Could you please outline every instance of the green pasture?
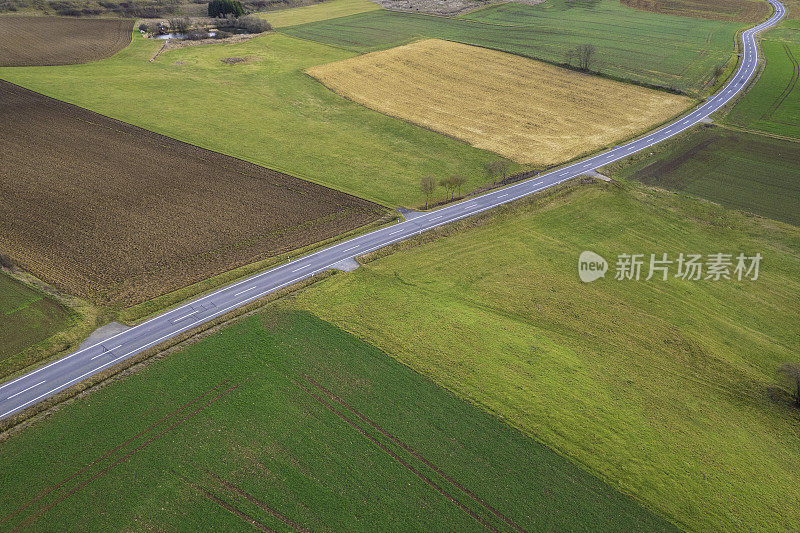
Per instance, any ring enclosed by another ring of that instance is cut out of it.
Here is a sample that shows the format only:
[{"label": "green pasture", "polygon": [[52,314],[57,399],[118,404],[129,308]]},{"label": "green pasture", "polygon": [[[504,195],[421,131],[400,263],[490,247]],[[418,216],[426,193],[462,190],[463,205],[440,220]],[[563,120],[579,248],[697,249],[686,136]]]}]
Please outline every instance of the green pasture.
[{"label": "green pasture", "polygon": [[369,345],[304,312],[274,309],[224,330],[62,409],[0,445],[3,482],[0,486],[0,527],[8,529],[64,531],[79,523],[86,530],[173,530],[374,531],[485,531],[485,524],[497,530],[644,531],[674,531],[671,525],[567,460],[478,408],[460,400]]},{"label": "green pasture", "polygon": [[633,163],[612,166],[621,169],[614,175],[704,198],[728,207],[754,213],[769,218],[800,226],[800,143],[759,134],[736,131],[713,126],[693,130],[680,138],[655,147],[656,155],[635,156]]},{"label": "green pasture", "polygon": [[[417,206],[425,202],[419,187],[420,178],[432,174],[437,180],[456,173],[468,177],[467,191],[486,184],[485,164],[502,158],[495,154],[371,110],[342,98],[303,72],[306,67],[352,57],[354,53],[273,32],[239,44],[211,44],[168,51],[149,62],[162,44],[136,35],[128,48],[107,60],[81,65],[58,67],[0,68],[0,78],[33,90],[144,128],[385,204]],[[221,60],[231,57],[247,58],[247,62],[229,65]]]},{"label": "green pasture", "polygon": [[[16,280],[4,273],[0,273],[0,361],[15,355],[47,339],[56,333],[65,329],[73,323],[74,313],[43,293]],[[4,365],[0,364],[0,370]]]},{"label": "green pasture", "polygon": [[800,41],[776,41],[771,40],[762,42],[762,47],[766,64],[764,69],[757,81],[724,119],[729,123],[750,129],[758,130],[773,134],[800,139],[800,86],[797,81],[800,77]]},{"label": "green pasture", "polygon": [[[797,408],[790,406],[777,369],[784,362],[800,362],[798,294],[800,290],[800,228],[752,217],[710,203],[632,184],[579,185],[501,211],[482,220],[459,222],[444,238],[422,237],[422,244],[403,244],[397,252],[369,262],[354,272],[320,282],[302,293],[297,304],[372,344],[465,399],[479,405],[579,463],[691,531],[793,531],[800,522],[800,438]],[[673,263],[666,282],[660,276],[645,282],[651,253],[660,259],[665,252],[675,262],[680,254],[762,254],[758,280],[691,280],[676,279],[677,265]],[[595,251],[610,262],[606,277],[587,284],[578,279],[578,256],[583,250]],[[641,280],[614,280],[618,254],[645,254]]]},{"label": "green pasture", "polygon": [[725,65],[731,57],[735,44],[736,32],[747,25],[650,13],[623,6],[616,0],[583,1],[548,0],[539,6],[509,3],[476,11],[458,18],[450,18],[382,10],[326,20],[281,29],[288,34],[358,52],[366,52],[388,48],[422,38],[439,38],[496,49],[557,63],[564,63],[568,52],[581,44],[593,44],[597,50],[593,69],[615,78],[680,90],[694,95],[710,82],[715,67]]}]

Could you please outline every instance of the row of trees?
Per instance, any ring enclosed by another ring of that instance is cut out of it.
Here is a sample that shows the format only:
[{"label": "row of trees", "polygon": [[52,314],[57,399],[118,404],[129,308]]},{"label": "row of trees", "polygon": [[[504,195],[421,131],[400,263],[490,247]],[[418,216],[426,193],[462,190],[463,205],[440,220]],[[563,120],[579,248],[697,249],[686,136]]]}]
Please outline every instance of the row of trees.
[{"label": "row of trees", "polygon": [[[426,197],[426,210],[429,206],[431,197],[439,187],[445,188],[445,201],[453,200],[456,196],[460,197],[462,188],[466,182],[466,178],[462,175],[454,174],[437,181],[433,176],[425,176],[420,182],[420,189]],[[508,178],[509,168],[509,163],[505,160],[497,160],[489,163],[485,166],[486,173],[492,185],[503,182]]]},{"label": "row of trees", "polygon": [[426,210],[429,206],[431,197],[438,187],[444,187],[446,192],[446,201],[452,199],[457,191],[460,197],[462,187],[466,181],[466,178],[460,175],[453,175],[438,181],[432,176],[423,177],[420,183],[420,190],[426,195]]}]

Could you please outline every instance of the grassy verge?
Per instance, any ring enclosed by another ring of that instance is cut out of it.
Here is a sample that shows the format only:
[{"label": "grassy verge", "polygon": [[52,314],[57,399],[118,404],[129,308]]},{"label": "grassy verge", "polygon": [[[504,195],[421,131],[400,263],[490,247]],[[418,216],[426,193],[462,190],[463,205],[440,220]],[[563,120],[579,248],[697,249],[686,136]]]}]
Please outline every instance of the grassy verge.
[{"label": "grassy verge", "polygon": [[273,257],[240,267],[172,292],[166,294],[134,306],[119,310],[116,319],[128,325],[132,325],[143,320],[196,297],[212,292],[225,286],[293,259],[310,253],[333,244],[380,228],[397,220],[397,216],[393,214],[388,214],[384,218],[366,226],[340,235],[293,251],[288,254]]},{"label": "grassy verge", "polygon": [[246,530],[254,526],[278,530],[484,530],[484,523],[501,531],[559,529],[582,531],[670,531],[671,526],[592,476],[493,417],[451,395],[369,345],[312,316],[289,309],[274,309],[213,335],[83,399],[78,400],[0,444],[5,481],[0,488],[0,521],[6,526],[67,528],[76,522],[92,529],[200,529]]},{"label": "grassy verge", "polygon": [[724,66],[731,56],[737,31],[746,25],[688,18],[644,12],[623,6],[613,0],[603,0],[596,2],[571,2],[564,0],[549,0],[542,4],[531,6],[511,3],[490,7],[455,19],[408,13],[400,13],[381,10],[281,29],[288,34],[361,52],[365,52],[388,48],[426,37],[450,40],[513,53],[558,64],[566,63],[569,51],[582,44],[593,44],[596,49],[595,60],[591,70],[613,78],[699,94],[708,83],[716,66]]},{"label": "grassy verge", "polygon": [[102,313],[97,309],[87,303],[71,297],[59,298],[39,290],[34,284],[39,282],[24,272],[14,271],[15,278],[0,270],[0,378],[75,346],[97,325]]},{"label": "grassy verge", "polygon": [[800,183],[796,178],[800,173],[800,143],[793,141],[706,125],[652,149],[657,155],[646,154],[606,167],[615,178],[636,180],[647,184],[704,198],[731,208],[747,211],[766,217],[800,226]]},{"label": "grassy verge", "polygon": [[[798,343],[796,294],[800,291],[800,229],[751,217],[704,202],[631,185],[597,185],[559,192],[446,228],[431,235],[377,254],[377,259],[347,276],[336,276],[302,292],[297,304],[378,347],[462,397],[473,401],[584,465],[692,530],[791,530],[800,518],[800,511],[792,502],[798,498],[798,414],[774,395],[779,363],[797,360]],[[761,253],[764,259],[758,281],[687,281],[671,277],[666,281],[614,281],[615,256],[622,253],[667,254],[673,259],[680,253]],[[593,250],[610,260],[610,271],[604,280],[584,285],[576,276],[577,258],[582,250]]]}]

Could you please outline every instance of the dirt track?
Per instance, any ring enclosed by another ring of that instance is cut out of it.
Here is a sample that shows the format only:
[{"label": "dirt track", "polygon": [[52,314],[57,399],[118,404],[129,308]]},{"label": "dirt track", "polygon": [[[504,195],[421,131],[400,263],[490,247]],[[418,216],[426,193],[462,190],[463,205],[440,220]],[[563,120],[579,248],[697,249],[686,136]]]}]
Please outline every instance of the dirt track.
[{"label": "dirt track", "polygon": [[0,16],[0,66],[25,66],[64,65],[90,62],[108,57],[123,49],[130,43],[135,20],[113,19],[84,19],[57,17]]},{"label": "dirt track", "polygon": [[376,204],[252,164],[171,139],[0,81],[0,213],[0,250],[10,254],[24,268],[65,291],[101,303],[131,305],[234,268],[330,238],[378,219],[385,211]]}]

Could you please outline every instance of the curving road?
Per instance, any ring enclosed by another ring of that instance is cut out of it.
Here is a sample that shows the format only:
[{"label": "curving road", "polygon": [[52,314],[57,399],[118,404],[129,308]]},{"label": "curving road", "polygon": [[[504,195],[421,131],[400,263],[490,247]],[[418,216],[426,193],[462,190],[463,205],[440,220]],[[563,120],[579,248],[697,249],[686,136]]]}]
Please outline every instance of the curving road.
[{"label": "curving road", "polygon": [[689,114],[643,137],[594,156],[540,176],[415,217],[393,226],[380,229],[315,252],[221,289],[164,313],[113,337],[73,353],[0,386],[0,419],[15,413],[135,354],[276,290],[331,268],[338,262],[358,256],[428,230],[538,192],[645,149],[691,127],[722,107],[741,91],[754,74],[759,59],[755,36],[761,31],[776,24],[785,14],[785,7],[776,0],[769,0],[776,11],[767,21],[742,33],[743,50],[741,62],[734,76],[721,90]]}]

